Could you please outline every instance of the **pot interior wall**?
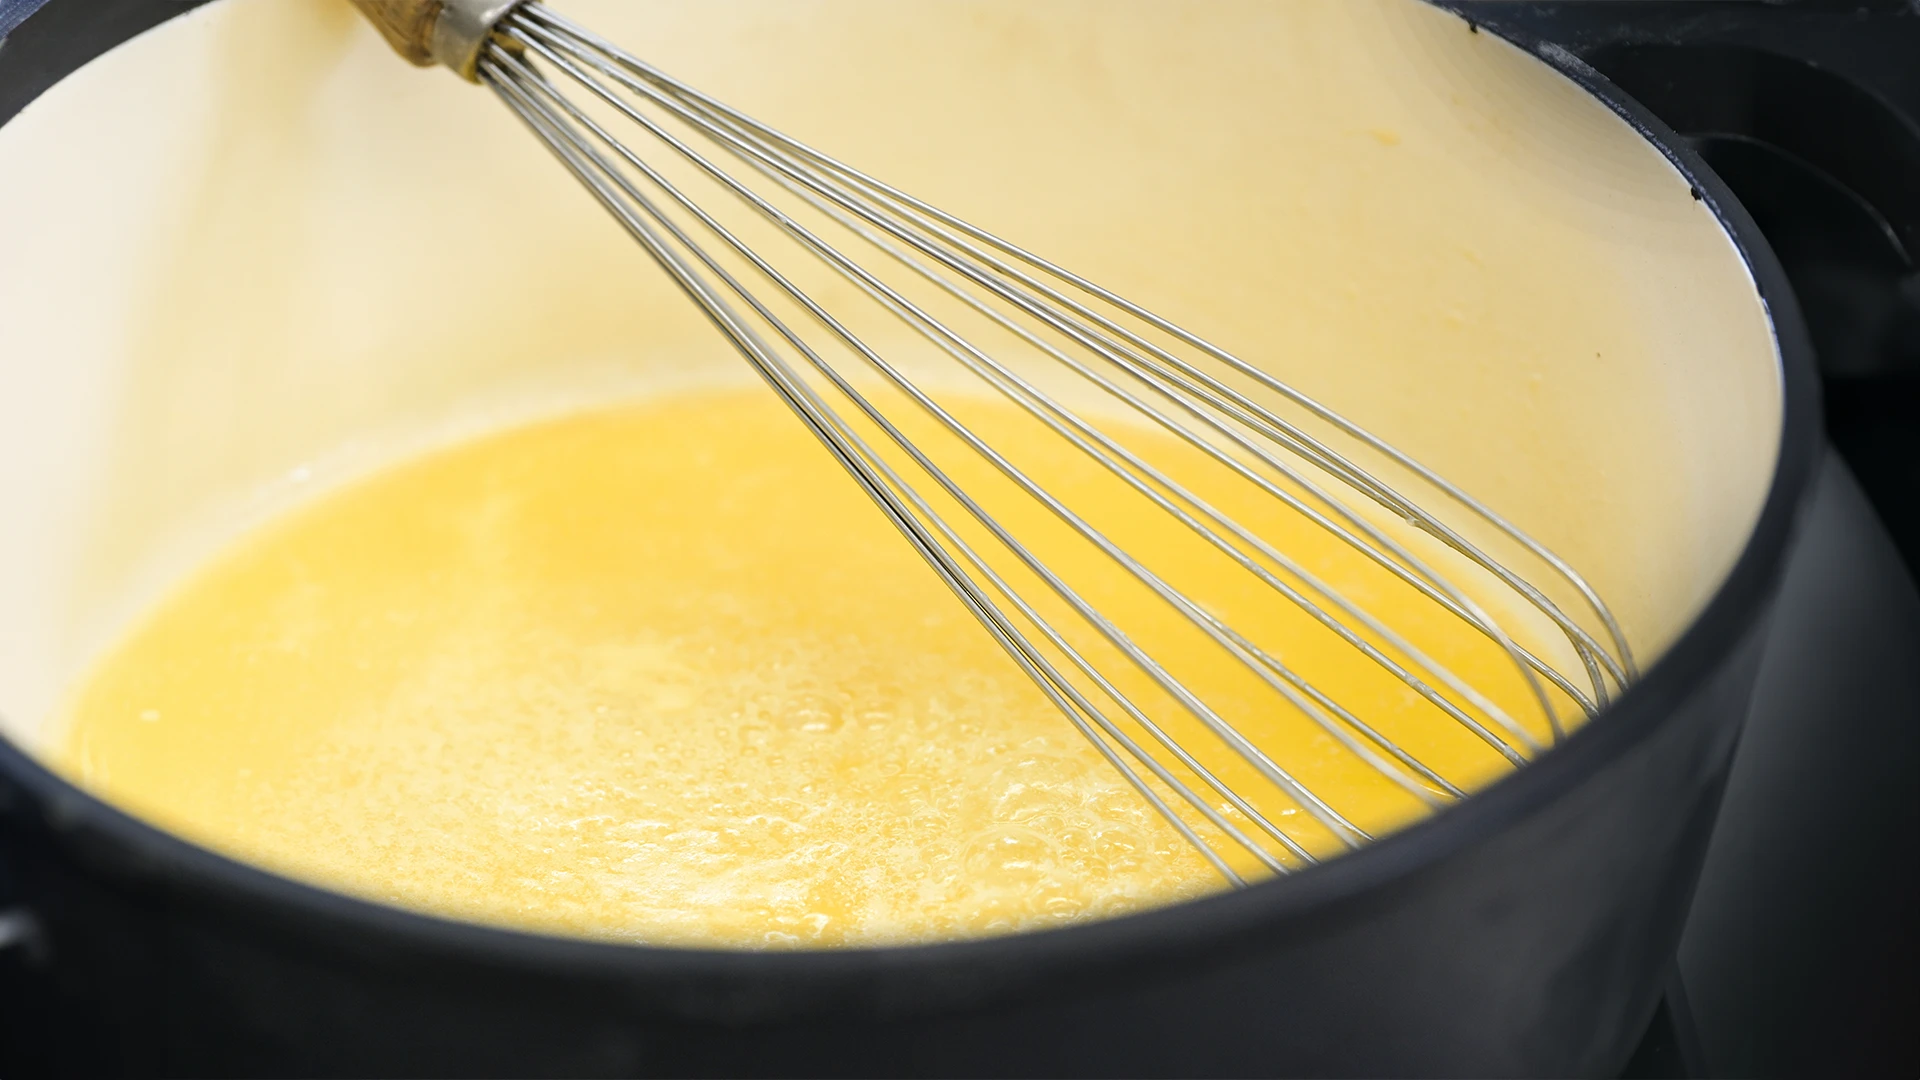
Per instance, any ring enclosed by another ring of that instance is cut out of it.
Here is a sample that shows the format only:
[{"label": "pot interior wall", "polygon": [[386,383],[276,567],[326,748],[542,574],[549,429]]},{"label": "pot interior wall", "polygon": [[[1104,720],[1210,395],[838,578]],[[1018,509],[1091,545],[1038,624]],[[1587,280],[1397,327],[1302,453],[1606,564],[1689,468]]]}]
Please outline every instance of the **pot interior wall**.
[{"label": "pot interior wall", "polygon": [[[1193,326],[1398,442],[1561,552],[1608,596],[1643,657],[1675,638],[1725,575],[1755,519],[1774,463],[1781,408],[1778,363],[1766,315],[1734,245],[1676,170],[1623,121],[1539,60],[1416,0],[976,1],[905,5],[876,0],[567,0],[562,9],[741,108]],[[545,412],[687,384],[752,381],[744,364],[486,90],[399,63],[342,0],[221,0],[129,42],[57,86],[0,131],[0,707],[8,737],[43,746],[67,689],[96,652],[188,565],[272,509],[412,449]]]}]

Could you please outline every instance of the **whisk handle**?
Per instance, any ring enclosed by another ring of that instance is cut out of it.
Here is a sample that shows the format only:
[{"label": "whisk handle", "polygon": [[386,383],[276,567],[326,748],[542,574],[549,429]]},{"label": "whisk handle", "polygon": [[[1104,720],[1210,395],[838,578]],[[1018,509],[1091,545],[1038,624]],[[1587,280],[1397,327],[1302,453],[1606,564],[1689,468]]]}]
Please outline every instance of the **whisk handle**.
[{"label": "whisk handle", "polygon": [[433,29],[441,11],[443,0],[350,0],[379,31],[386,40],[402,57],[419,66],[429,66],[437,62],[431,47]]},{"label": "whisk handle", "polygon": [[494,26],[524,0],[351,0],[401,56],[422,67],[441,63],[469,81],[476,81],[475,65]]}]

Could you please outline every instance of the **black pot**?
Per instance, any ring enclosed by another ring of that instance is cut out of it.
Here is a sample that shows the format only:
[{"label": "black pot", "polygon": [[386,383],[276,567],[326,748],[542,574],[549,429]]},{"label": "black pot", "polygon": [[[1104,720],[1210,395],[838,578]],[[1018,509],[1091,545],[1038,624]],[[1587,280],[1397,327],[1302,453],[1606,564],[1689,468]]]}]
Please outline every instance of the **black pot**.
[{"label": "black pot", "polygon": [[[1607,1074],[1621,1067],[1653,1012],[1669,970],[1754,679],[1772,597],[1821,443],[1810,353],[1785,279],[1754,225],[1720,182],[1652,116],[1566,52],[1535,51],[1626,118],[1690,177],[1742,250],[1772,317],[1784,364],[1784,434],[1764,512],[1735,567],[1692,628],[1606,713],[1536,763],[1439,816],[1307,873],[1159,911],[1044,934],[908,948],[757,954],[602,945],[461,924],[366,903],[273,876],[198,848],[99,802],[0,740],[0,842],[15,901],[13,954],[58,1024],[14,1037],[45,1036],[46,1063],[118,1072],[577,1074]],[[0,117],[124,37],[192,6],[179,0],[55,0],[0,49]]]}]

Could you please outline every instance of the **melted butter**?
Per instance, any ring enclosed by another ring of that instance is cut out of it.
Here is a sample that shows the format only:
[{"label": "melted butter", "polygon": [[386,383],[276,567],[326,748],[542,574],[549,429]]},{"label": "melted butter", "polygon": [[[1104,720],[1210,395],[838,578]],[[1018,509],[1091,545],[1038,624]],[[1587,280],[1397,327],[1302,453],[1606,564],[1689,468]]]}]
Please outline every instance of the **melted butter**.
[{"label": "melted butter", "polygon": [[[457,445],[341,487],[244,538],[193,576],[100,662],[74,703],[57,761],[92,790],[193,839],[266,867],[387,902],[476,920],[601,937],[734,946],[871,943],[1010,931],[1158,905],[1219,888],[1222,880],[1069,725],[772,394],[734,391],[677,396],[552,420]],[[1463,785],[1494,775],[1498,759],[1322,632],[1041,430],[975,402],[968,421],[1133,552]],[[1044,510],[956,461],[956,475],[1171,669],[1364,829],[1387,829],[1422,811],[1419,803],[1332,743],[1223,653],[1182,635],[1159,602],[1049,528]],[[1498,654],[1265,500],[1219,490],[1212,496],[1483,685],[1515,691]],[[1073,638],[1194,747],[1202,737],[1085,632]],[[1258,805],[1322,854],[1338,846],[1283,797],[1270,792]],[[1164,439],[1124,431],[1132,446],[1199,475]],[[1250,775],[1216,751],[1207,759],[1251,788]]]}]

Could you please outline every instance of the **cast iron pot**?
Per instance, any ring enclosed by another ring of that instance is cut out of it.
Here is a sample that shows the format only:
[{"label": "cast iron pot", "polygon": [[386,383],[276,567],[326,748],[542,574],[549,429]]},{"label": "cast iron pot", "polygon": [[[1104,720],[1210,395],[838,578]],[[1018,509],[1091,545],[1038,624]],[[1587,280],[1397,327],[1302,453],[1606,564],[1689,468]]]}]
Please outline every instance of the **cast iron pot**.
[{"label": "cast iron pot", "polygon": [[[649,948],[558,939],[446,921],[363,902],[274,876],[201,849],[100,803],[0,739],[0,847],[12,976],[27,994],[7,1021],[19,1064],[130,1073],[781,1074],[1608,1075],[1625,1063],[1665,983],[1753,684],[1773,594],[1822,441],[1810,354],[1786,280],[1753,223],[1722,184],[1663,125],[1592,70],[1553,46],[1518,40],[1627,119],[1688,176],[1741,249],[1772,319],[1783,365],[1784,431],[1765,507],[1735,567],[1694,624],[1606,714],[1534,764],[1439,816],[1307,873],[1155,912],[1043,934],[920,947],[764,954]],[[0,118],[107,48],[194,5],[180,0],[53,0],[0,47]]]}]

